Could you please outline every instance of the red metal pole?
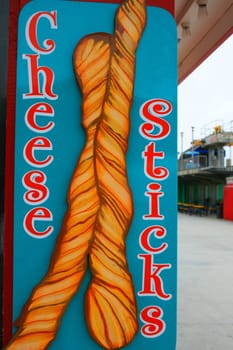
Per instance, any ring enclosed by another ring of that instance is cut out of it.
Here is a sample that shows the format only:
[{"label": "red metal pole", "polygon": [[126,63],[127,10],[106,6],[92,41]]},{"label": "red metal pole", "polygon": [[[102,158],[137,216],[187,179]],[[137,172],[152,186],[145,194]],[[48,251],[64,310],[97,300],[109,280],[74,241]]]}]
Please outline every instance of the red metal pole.
[{"label": "red metal pole", "polygon": [[11,0],[10,3],[9,26],[8,43],[8,71],[7,94],[7,104],[6,127],[6,146],[5,169],[5,180],[4,203],[4,242],[3,265],[3,330],[2,328],[3,336],[3,345],[8,341],[11,336],[12,320],[12,292],[13,270],[13,263],[12,259],[13,253],[13,209],[14,187],[14,180],[13,176],[14,172],[14,138],[15,116],[16,76],[16,66],[17,44],[17,25],[20,6],[20,0]]}]

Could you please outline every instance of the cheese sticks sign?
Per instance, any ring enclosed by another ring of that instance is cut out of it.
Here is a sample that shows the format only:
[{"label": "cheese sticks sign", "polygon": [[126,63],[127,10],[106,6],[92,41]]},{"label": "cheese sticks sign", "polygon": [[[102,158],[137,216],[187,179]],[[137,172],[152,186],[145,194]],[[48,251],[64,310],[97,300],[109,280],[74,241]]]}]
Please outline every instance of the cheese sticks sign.
[{"label": "cheese sticks sign", "polygon": [[176,70],[176,33],[174,20],[169,13],[159,8],[146,5],[145,0],[126,0],[120,4],[38,0],[28,3],[21,12],[18,31],[17,98],[15,154],[14,243],[13,316],[14,324],[12,336],[4,349],[59,349],[67,347],[74,349],[141,349],[153,348],[170,350],[175,349],[176,329]]}]

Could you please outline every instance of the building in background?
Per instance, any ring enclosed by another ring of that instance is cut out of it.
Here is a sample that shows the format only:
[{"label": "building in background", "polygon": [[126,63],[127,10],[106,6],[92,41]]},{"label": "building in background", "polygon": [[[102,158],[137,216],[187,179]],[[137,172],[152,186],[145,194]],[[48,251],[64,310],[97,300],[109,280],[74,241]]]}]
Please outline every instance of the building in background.
[{"label": "building in background", "polygon": [[226,158],[226,147],[232,148],[233,142],[233,135],[232,122],[227,125],[216,124],[212,129],[212,132],[208,133],[211,130],[208,130],[204,137],[196,140],[192,140],[190,148],[181,153],[178,162],[178,196],[179,210],[188,212],[201,214],[216,213],[217,217],[222,217],[222,207],[224,203],[224,188],[227,182],[227,179],[233,175],[233,167],[231,162],[231,158]]}]

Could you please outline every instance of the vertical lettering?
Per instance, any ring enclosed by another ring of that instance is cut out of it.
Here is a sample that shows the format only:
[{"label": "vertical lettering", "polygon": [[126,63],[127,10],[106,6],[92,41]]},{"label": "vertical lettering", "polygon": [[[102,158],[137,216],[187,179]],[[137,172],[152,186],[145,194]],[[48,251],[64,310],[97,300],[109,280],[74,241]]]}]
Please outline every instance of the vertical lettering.
[{"label": "vertical lettering", "polygon": [[36,52],[44,54],[50,54],[55,48],[55,42],[51,39],[47,39],[43,41],[43,43],[44,47],[40,45],[38,38],[38,24],[40,19],[43,18],[47,18],[49,22],[52,29],[56,29],[57,27],[57,13],[56,11],[48,12],[43,11],[35,13],[29,18],[29,19],[26,26],[26,39],[29,46],[34,52]]},{"label": "vertical lettering", "polygon": [[[25,29],[26,41],[32,52],[21,56],[27,61],[28,83],[29,88],[28,92],[22,95],[23,99],[38,98],[57,99],[58,95],[54,91],[54,81],[55,75],[53,69],[39,64],[40,55],[46,55],[50,54],[55,50],[56,44],[53,39],[42,37],[43,33],[47,33],[47,26],[50,29],[57,29],[57,12],[53,11],[49,12],[45,11],[39,11],[31,15],[27,22]],[[23,196],[24,202],[30,205],[40,205],[46,201],[49,196],[49,190],[46,184],[47,178],[44,172],[37,170],[32,170],[25,173],[22,178],[22,182],[26,190]],[[51,164],[54,158],[48,151],[52,150],[53,146],[50,140],[43,136],[36,136],[28,140],[24,147],[23,154],[25,160],[29,165],[39,168],[45,167]],[[35,238],[45,238],[53,232],[53,226],[46,223],[53,220],[53,216],[50,210],[44,207],[37,207],[28,211],[24,217],[23,224],[26,233]],[[54,108],[46,102],[36,102],[28,108],[25,114],[25,124],[32,132],[39,133],[45,133],[51,131],[55,124],[54,121],[44,119],[50,117],[54,117]]]},{"label": "vertical lettering", "polygon": [[[166,277],[166,273],[162,276],[163,272],[173,266],[169,263],[154,263],[154,255],[163,253],[168,247],[168,243],[163,241],[159,244],[158,239],[164,239],[167,233],[166,228],[161,225],[152,224],[141,231],[139,238],[140,247],[144,250],[144,254],[138,254],[138,258],[142,260],[142,283],[141,290],[137,292],[139,297],[156,297],[164,301],[168,301],[172,298],[172,294],[168,293],[164,287],[164,281],[162,277]],[[171,128],[170,124],[164,117],[168,116],[172,111],[172,106],[170,102],[164,99],[157,98],[146,101],[140,108],[140,115],[144,122],[140,125],[139,132],[143,138],[153,141],[158,141],[164,139],[170,134]],[[144,173],[147,178],[158,181],[164,180],[169,177],[169,169],[158,164],[158,159],[164,160],[165,156],[165,152],[161,150],[157,150],[157,142],[149,142],[144,148],[142,155],[144,162]],[[163,309],[154,305],[150,305],[141,310],[140,315],[141,320],[144,324],[141,328],[141,333],[143,337],[152,338],[160,336],[166,330],[166,324],[163,319]],[[160,200],[165,194],[160,183],[152,182],[147,185],[147,190],[143,193],[148,199],[148,212],[142,216],[143,220],[163,220],[164,218],[160,210]]]},{"label": "vertical lettering", "polygon": [[169,174],[168,169],[164,167],[160,166],[155,167],[155,159],[159,158],[163,159],[164,157],[164,153],[163,151],[157,152],[155,150],[155,143],[152,142],[146,146],[144,151],[142,155],[145,161],[144,162],[144,171],[145,173],[149,178],[163,180],[167,178]]},{"label": "vertical lettering", "polygon": [[47,199],[49,195],[49,191],[47,187],[45,186],[46,180],[46,175],[42,172],[37,170],[33,170],[26,173],[23,178],[23,186],[29,190],[24,194],[24,199],[27,204],[31,205],[38,204],[36,205],[43,203]]},{"label": "vertical lettering", "polygon": [[37,207],[39,208],[34,208],[29,211],[26,215],[24,219],[24,228],[27,233],[31,236],[35,238],[43,238],[49,235],[53,232],[53,226],[46,226],[45,230],[40,230],[36,229],[36,222],[52,221],[53,217],[51,211],[46,208],[42,207]]},{"label": "vertical lettering", "polygon": [[[170,132],[170,125],[167,121],[162,118],[169,115],[172,111],[172,107],[171,103],[166,100],[162,99],[154,99],[146,101],[142,106],[140,110],[140,114],[143,119],[147,121],[140,126],[140,132],[144,138],[149,139],[162,139],[168,136]],[[154,132],[155,130],[155,134],[151,134]],[[150,123],[147,122],[150,121]]]},{"label": "vertical lettering", "polygon": [[163,316],[163,311],[160,307],[156,306],[148,306],[143,309],[140,314],[140,318],[144,324],[141,329],[141,332],[144,337],[151,338],[157,337],[161,335],[165,330],[166,329],[166,325],[162,318]]},{"label": "vertical lettering", "polygon": [[27,111],[25,115],[25,122],[29,129],[30,129],[35,132],[40,133],[44,133],[49,131],[53,128],[55,124],[53,121],[49,121],[46,125],[42,126],[37,123],[37,116],[44,117],[53,117],[54,115],[54,111],[53,107],[49,104],[48,103],[38,102],[40,103],[36,103],[30,107]]},{"label": "vertical lettering", "polygon": [[143,277],[142,290],[137,294],[140,295],[155,295],[159,298],[165,300],[166,300],[170,299],[172,295],[168,293],[165,293],[163,285],[163,281],[160,275],[161,272],[165,269],[170,269],[172,265],[168,263],[164,264],[154,264],[153,261],[153,255],[147,254],[139,254],[138,257],[142,259],[143,259],[144,264],[143,265]]},{"label": "vertical lettering", "polygon": [[28,164],[38,167],[43,167],[47,166],[52,162],[54,157],[52,155],[48,155],[45,159],[38,159],[35,155],[35,151],[41,151],[52,150],[52,146],[51,142],[48,138],[42,137],[36,137],[31,139],[27,142],[27,143],[24,148],[24,157]]},{"label": "vertical lettering", "polygon": [[160,254],[161,253],[165,251],[165,250],[168,246],[168,244],[164,242],[158,247],[154,247],[150,244],[150,240],[149,242],[151,236],[154,235],[154,237],[161,239],[161,238],[165,237],[166,233],[166,229],[162,226],[154,225],[152,226],[150,226],[141,232],[139,239],[140,244],[143,249],[144,250],[150,253]]},{"label": "vertical lettering", "polygon": [[159,203],[160,197],[164,196],[164,192],[160,192],[161,187],[160,184],[154,183],[152,183],[147,186],[148,192],[145,192],[145,195],[149,197],[149,213],[143,216],[144,219],[162,219],[165,217],[164,216],[160,214],[160,201]]},{"label": "vertical lettering", "polygon": [[[29,92],[23,94],[23,98],[39,98],[46,97],[49,99],[57,99],[58,95],[53,92],[54,73],[53,70],[48,67],[44,66],[39,66],[39,54],[24,54],[22,58],[27,59],[28,63],[29,86]],[[42,87],[41,89],[41,82],[42,80]]]}]

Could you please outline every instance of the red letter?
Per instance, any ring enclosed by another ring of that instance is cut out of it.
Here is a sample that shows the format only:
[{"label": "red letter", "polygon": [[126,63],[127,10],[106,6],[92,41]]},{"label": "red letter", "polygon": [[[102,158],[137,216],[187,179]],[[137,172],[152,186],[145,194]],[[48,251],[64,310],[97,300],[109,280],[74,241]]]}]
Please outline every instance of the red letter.
[{"label": "red letter", "polygon": [[53,217],[52,218],[52,213],[46,208],[42,207],[38,207],[33,209],[27,213],[24,219],[24,228],[26,232],[30,235],[35,238],[44,238],[51,234],[53,231],[53,226],[47,226],[45,230],[42,231],[36,230],[35,226],[35,222],[38,221],[52,221]]},{"label": "red letter", "polygon": [[159,158],[163,159],[164,157],[164,153],[163,151],[157,152],[155,152],[155,144],[152,142],[146,146],[145,150],[142,154],[145,160],[144,165],[144,171],[146,175],[150,178],[163,180],[167,178],[169,174],[168,169],[164,167],[154,167],[155,160],[153,159]]},{"label": "red letter", "polygon": [[[30,54],[26,54],[22,57],[28,60],[28,64],[29,86],[29,92],[24,94],[23,95],[24,98],[41,98],[46,97],[49,99],[57,99],[57,94],[54,94],[52,90],[54,79],[54,72],[48,67],[39,66],[39,62],[38,61],[39,56],[37,53],[36,55]],[[40,91],[40,83],[39,75],[40,73],[43,79],[42,88]]]},{"label": "red letter", "polygon": [[166,324],[165,323],[162,319],[163,315],[163,311],[160,307],[156,306],[148,306],[142,310],[140,314],[140,318],[145,325],[141,327],[141,334],[145,337],[149,338],[153,338],[159,336],[164,332],[166,328]]},{"label": "red letter", "polygon": [[[140,110],[140,114],[143,119],[153,123],[145,123],[141,125],[140,130],[142,136],[148,139],[162,139],[166,137],[170,132],[170,124],[165,120],[161,119],[162,117],[167,116],[171,113],[172,109],[172,105],[167,100],[161,99],[154,99],[146,101],[141,107]],[[150,134],[155,130],[155,125],[159,129],[155,135]]]},{"label": "red letter", "polygon": [[161,189],[161,186],[158,184],[152,183],[147,186],[148,190],[152,190],[149,192],[145,192],[145,196],[146,195],[151,198],[149,198],[149,214],[144,215],[143,218],[148,219],[163,219],[164,217],[164,216],[160,214],[160,211],[159,198],[164,195],[164,192],[159,192],[157,191]]},{"label": "red letter", "polygon": [[166,300],[170,299],[173,296],[170,294],[166,294],[164,291],[163,285],[163,281],[160,276],[160,272],[165,269],[169,269],[171,268],[171,264],[154,264],[153,261],[153,255],[145,254],[139,254],[138,257],[144,259],[143,274],[143,282],[142,291],[138,292],[138,295],[156,295],[158,298]]},{"label": "red letter", "polygon": [[40,103],[36,103],[30,107],[27,111],[25,115],[25,122],[29,129],[38,133],[47,132],[51,130],[53,128],[55,123],[51,121],[46,124],[47,125],[42,126],[38,125],[37,121],[36,123],[36,118],[38,115],[44,117],[48,117],[46,116],[53,117],[54,115],[54,110],[52,106],[47,103],[39,102]]},{"label": "red letter", "polygon": [[168,246],[168,244],[167,243],[163,243],[159,246],[161,247],[154,248],[151,245],[149,241],[150,238],[153,233],[154,235],[154,237],[157,238],[161,239],[161,238],[165,237],[166,233],[166,229],[162,226],[158,226],[154,225],[147,228],[143,231],[142,232],[139,239],[141,248],[149,253],[153,253],[158,254],[163,252]]},{"label": "red letter", "polygon": [[52,145],[49,139],[48,139],[44,137],[37,137],[30,139],[27,143],[24,148],[24,157],[27,162],[28,163],[33,166],[38,167],[44,167],[49,165],[53,160],[53,156],[49,155],[44,159],[43,160],[37,159],[36,158],[34,152],[38,150],[39,151],[52,150]]},{"label": "red letter", "polygon": [[48,198],[49,192],[48,188],[44,185],[46,181],[46,176],[43,172],[39,171],[30,171],[24,175],[23,180],[23,184],[25,188],[30,189],[24,195],[24,201],[29,204],[40,204],[42,203]]},{"label": "red letter", "polygon": [[38,40],[37,34],[38,30],[38,23],[41,17],[42,18],[47,18],[49,21],[52,29],[57,28],[57,15],[56,11],[52,12],[38,12],[33,14],[29,19],[27,23],[26,30],[26,37],[28,44],[33,51],[44,54],[48,54],[52,52],[55,48],[55,44],[53,40],[49,39],[43,40],[43,43],[44,47],[41,46]]}]

